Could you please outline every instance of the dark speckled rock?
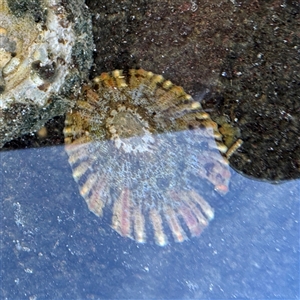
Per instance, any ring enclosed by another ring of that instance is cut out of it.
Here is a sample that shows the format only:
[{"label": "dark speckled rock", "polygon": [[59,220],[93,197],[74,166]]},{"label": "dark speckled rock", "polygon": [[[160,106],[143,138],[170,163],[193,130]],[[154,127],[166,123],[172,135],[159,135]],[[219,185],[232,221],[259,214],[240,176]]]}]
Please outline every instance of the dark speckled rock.
[{"label": "dark speckled rock", "polygon": [[93,30],[96,47],[95,64],[93,75],[119,68],[141,67],[170,78],[175,83],[180,85],[196,99],[203,99],[203,106],[220,124],[229,123],[241,133],[244,144],[231,158],[231,164],[239,171],[252,177],[276,181],[300,177],[300,145],[299,134],[300,130],[299,115],[300,92],[299,81],[300,68],[299,55],[299,15],[300,5],[298,1],[270,1],[260,2],[252,0],[238,1],[221,1],[217,0],[185,1],[181,0],[171,1],[145,1],[126,1],[114,2],[86,0],[93,15]]}]

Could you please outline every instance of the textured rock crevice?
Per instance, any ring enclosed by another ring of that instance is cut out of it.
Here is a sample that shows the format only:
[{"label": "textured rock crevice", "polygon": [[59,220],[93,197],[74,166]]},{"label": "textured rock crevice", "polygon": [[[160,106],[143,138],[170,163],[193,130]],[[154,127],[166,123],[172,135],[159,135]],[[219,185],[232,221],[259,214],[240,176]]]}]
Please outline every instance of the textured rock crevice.
[{"label": "textured rock crevice", "polygon": [[67,2],[43,0],[26,0],[20,1],[0,0],[0,41],[1,45],[0,60],[0,86],[0,147],[6,142],[23,134],[38,130],[44,123],[55,116],[64,114],[72,105],[74,98],[79,91],[83,80],[87,78],[92,61],[93,44],[89,14],[83,0],[71,0]]}]

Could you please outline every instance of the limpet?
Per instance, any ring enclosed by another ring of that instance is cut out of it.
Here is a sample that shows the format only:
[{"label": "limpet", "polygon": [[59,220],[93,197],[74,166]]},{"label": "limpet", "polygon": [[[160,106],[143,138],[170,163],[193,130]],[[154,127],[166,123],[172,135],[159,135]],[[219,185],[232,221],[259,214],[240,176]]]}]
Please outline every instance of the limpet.
[{"label": "limpet", "polygon": [[159,75],[140,69],[131,69],[126,73],[120,70],[102,74],[94,79],[92,83],[83,87],[82,92],[73,109],[66,116],[64,133],[66,148],[74,178],[78,184],[80,193],[87,203],[90,210],[97,216],[102,217],[104,212],[111,212],[111,225],[121,236],[131,238],[140,243],[146,242],[148,236],[153,236],[159,246],[167,245],[170,234],[176,242],[182,242],[190,236],[198,236],[214,217],[214,210],[193,185],[194,180],[204,180],[212,184],[217,192],[224,195],[228,190],[230,175],[227,156],[235,151],[239,144],[228,150],[223,141],[217,125],[195,100],[180,87]]}]

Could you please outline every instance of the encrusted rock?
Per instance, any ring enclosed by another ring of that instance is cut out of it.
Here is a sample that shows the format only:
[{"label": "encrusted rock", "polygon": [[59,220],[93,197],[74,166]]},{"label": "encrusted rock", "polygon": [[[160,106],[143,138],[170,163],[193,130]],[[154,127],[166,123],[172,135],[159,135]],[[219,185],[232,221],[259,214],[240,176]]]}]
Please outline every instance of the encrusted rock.
[{"label": "encrusted rock", "polygon": [[21,135],[38,129],[48,120],[55,116],[63,114],[70,107],[81,85],[83,79],[87,77],[92,61],[93,44],[91,30],[91,24],[88,12],[83,0],[60,1],[56,0],[26,0],[22,1],[6,0],[0,0],[0,148],[6,142]]}]

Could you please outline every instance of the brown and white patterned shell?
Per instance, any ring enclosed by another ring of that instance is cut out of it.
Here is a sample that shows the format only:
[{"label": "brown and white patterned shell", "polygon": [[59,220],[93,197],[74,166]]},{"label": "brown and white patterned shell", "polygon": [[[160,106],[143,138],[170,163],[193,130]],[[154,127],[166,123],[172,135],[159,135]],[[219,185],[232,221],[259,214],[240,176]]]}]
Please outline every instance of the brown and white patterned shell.
[{"label": "brown and white patterned shell", "polygon": [[[79,186],[80,192],[87,203],[90,210],[98,216],[102,216],[105,207],[112,207],[112,226],[120,235],[131,238],[141,243],[146,242],[147,229],[151,223],[156,243],[162,246],[167,244],[168,226],[175,240],[181,242],[189,236],[198,236],[214,217],[214,211],[193,186],[192,181],[196,178],[210,182],[219,193],[224,194],[228,191],[230,174],[226,157],[227,148],[223,143],[217,125],[201,107],[200,103],[195,101],[180,87],[173,84],[161,76],[141,69],[137,70],[132,69],[126,74],[119,70],[102,74],[94,79],[92,84],[84,87],[80,98],[71,112],[67,114],[64,131],[66,147],[74,177]],[[183,227],[189,230],[189,235]]]}]

